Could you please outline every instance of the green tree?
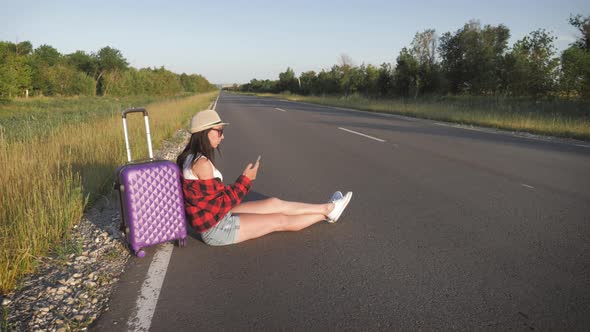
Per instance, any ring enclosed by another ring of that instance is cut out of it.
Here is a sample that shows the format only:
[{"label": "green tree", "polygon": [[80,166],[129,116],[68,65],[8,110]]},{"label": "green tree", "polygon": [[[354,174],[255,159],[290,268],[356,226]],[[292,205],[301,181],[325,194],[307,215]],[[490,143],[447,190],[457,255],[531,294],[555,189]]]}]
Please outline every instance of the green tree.
[{"label": "green tree", "polygon": [[461,29],[452,34],[448,32],[442,35],[438,49],[441,57],[441,68],[449,85],[450,92],[455,94],[459,93],[480,94],[492,94],[501,88],[502,79],[500,66],[504,63],[504,59],[507,49],[507,42],[510,36],[509,29],[502,25],[494,26],[487,25],[482,29],[479,21],[470,21]]},{"label": "green tree", "polygon": [[156,86],[156,91],[153,93],[157,95],[168,96],[172,96],[181,93],[183,89],[178,76],[174,73],[166,69],[163,66],[158,69],[154,69],[153,73],[155,78]]},{"label": "green tree", "polygon": [[441,85],[440,72],[440,67],[436,59],[437,42],[438,38],[434,29],[428,29],[424,31],[416,34],[411,44],[411,53],[418,63],[415,92],[417,94],[428,94],[433,93],[439,90]]},{"label": "green tree", "polygon": [[379,96],[379,88],[378,84],[379,80],[379,71],[374,65],[368,64],[362,71],[364,75],[363,80],[363,84],[362,89],[366,96]]},{"label": "green tree", "polygon": [[91,77],[97,77],[98,65],[97,58],[80,50],[76,51],[76,52],[69,54],[65,56],[67,63],[75,68]]},{"label": "green tree", "polygon": [[279,74],[279,91],[282,92],[288,91],[292,93],[297,93],[299,90],[299,84],[297,78],[296,78],[293,70],[289,67],[288,67],[286,71]]},{"label": "green tree", "polygon": [[561,60],[561,87],[568,96],[576,95],[577,96],[590,97],[590,53],[575,46],[571,46],[562,53]]},{"label": "green tree", "polygon": [[102,89],[104,89],[104,93],[113,96],[117,96],[140,95],[144,94],[144,85],[137,70],[134,68],[130,68],[126,70],[115,70],[104,73],[101,79]]},{"label": "green tree", "polygon": [[424,64],[428,65],[432,65],[436,62],[436,58],[437,40],[436,33],[434,29],[428,29],[420,33],[416,33],[413,40],[411,44],[411,51],[414,56],[417,60],[420,65]]},{"label": "green tree", "polygon": [[315,71],[307,71],[309,72],[305,72],[301,73],[300,77],[301,87],[301,93],[304,95],[308,95],[317,93],[317,77]]},{"label": "green tree", "polygon": [[253,79],[248,83],[239,87],[240,91],[248,92],[267,93],[276,93],[280,92],[278,86],[278,81],[268,80],[261,80]]},{"label": "green tree", "polygon": [[53,91],[55,87],[53,83],[54,78],[47,75],[49,68],[56,65],[61,61],[62,55],[54,47],[44,44],[35,49],[29,58],[29,64],[31,68],[32,82],[32,89],[37,93],[48,95],[54,95]]},{"label": "green tree", "polygon": [[590,16],[584,17],[579,14],[578,15],[570,17],[569,22],[571,25],[575,27],[580,31],[581,35],[572,46],[574,46],[585,51],[590,52]]},{"label": "green tree", "polygon": [[189,92],[197,92],[197,82],[191,76],[184,73],[182,73],[179,77],[181,85],[182,85],[184,91]]},{"label": "green tree", "polygon": [[96,59],[97,66],[97,70],[95,79],[98,91],[97,90],[97,94],[105,95],[108,90],[103,84],[101,79],[105,73],[117,71],[122,71],[127,69],[128,63],[119,50],[107,46],[100,49],[94,56]]},{"label": "green tree", "polygon": [[14,44],[14,50],[16,55],[19,56],[26,56],[30,55],[33,51],[33,49],[32,45],[29,41],[25,41],[17,44]]},{"label": "green tree", "polygon": [[84,73],[77,70],[73,67],[65,64],[58,64],[54,66],[42,66],[37,76],[44,84],[43,95],[54,96],[65,96],[88,95],[90,96],[95,94],[95,83],[93,79]]},{"label": "green tree", "polygon": [[31,84],[31,69],[27,61],[27,57],[30,51],[25,49],[30,46],[30,42],[24,42],[17,44],[6,42],[0,42],[0,98],[11,98],[17,96],[21,96],[25,95],[25,90],[30,88]]},{"label": "green tree", "polygon": [[338,94],[342,93],[341,86],[341,81],[343,74],[341,67],[337,65],[333,65],[329,71],[322,70],[318,75],[318,84],[319,94]]},{"label": "green tree", "polygon": [[390,63],[382,63],[379,69],[377,83],[378,90],[381,97],[389,96],[393,94],[394,80],[393,75],[393,71]]},{"label": "green tree", "polygon": [[24,96],[25,90],[29,88],[31,84],[31,70],[23,56],[7,55],[0,63],[0,98],[11,98],[17,96]]},{"label": "green tree", "polygon": [[417,96],[418,90],[418,72],[419,66],[418,62],[407,48],[403,47],[396,61],[397,62],[394,74],[394,87],[396,94],[404,97],[413,96]]},{"label": "green tree", "polygon": [[543,29],[538,29],[516,42],[508,57],[509,68],[508,72],[509,80],[509,86],[513,95],[527,95],[539,97],[551,93],[556,87],[559,59],[555,57],[555,48],[553,44],[555,37],[550,33]]},{"label": "green tree", "polygon": [[581,36],[567,49],[561,54],[561,74],[560,83],[562,89],[568,96],[573,95],[585,97],[590,97],[590,16],[585,18],[580,15],[570,17],[569,22],[581,32]]},{"label": "green tree", "polygon": [[194,74],[190,75],[183,73],[179,77],[179,79],[184,91],[193,93],[211,91],[217,88],[208,82],[203,76]]},{"label": "green tree", "polygon": [[[103,87],[106,94],[117,96],[134,95],[143,95],[172,96],[186,91],[181,81],[181,76],[162,67],[160,68],[143,68],[139,70],[132,68],[124,70],[116,70],[107,72],[103,76]],[[191,86],[196,89],[199,83],[197,76],[186,75],[185,81],[192,80]]]},{"label": "green tree", "polygon": [[340,81],[341,90],[346,95],[358,93],[363,88],[364,72],[364,65],[363,63],[362,68],[358,67],[348,66],[341,66],[342,74]]},{"label": "green tree", "polygon": [[57,64],[60,60],[62,55],[53,47],[48,45],[43,44],[34,50],[33,55],[33,60],[37,66],[52,66]]}]

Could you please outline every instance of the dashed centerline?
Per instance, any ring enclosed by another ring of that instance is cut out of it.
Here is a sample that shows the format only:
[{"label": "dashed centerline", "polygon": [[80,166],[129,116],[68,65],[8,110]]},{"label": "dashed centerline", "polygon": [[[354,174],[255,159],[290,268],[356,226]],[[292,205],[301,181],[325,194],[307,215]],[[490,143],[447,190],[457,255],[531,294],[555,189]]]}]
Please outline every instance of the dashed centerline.
[{"label": "dashed centerline", "polygon": [[352,133],[358,135],[375,140],[381,142],[385,142],[385,140],[381,139],[371,136],[361,133],[344,128],[340,127],[338,127],[338,129]]},{"label": "dashed centerline", "polygon": [[286,110],[279,108],[276,108],[274,109],[282,112],[288,112]]}]

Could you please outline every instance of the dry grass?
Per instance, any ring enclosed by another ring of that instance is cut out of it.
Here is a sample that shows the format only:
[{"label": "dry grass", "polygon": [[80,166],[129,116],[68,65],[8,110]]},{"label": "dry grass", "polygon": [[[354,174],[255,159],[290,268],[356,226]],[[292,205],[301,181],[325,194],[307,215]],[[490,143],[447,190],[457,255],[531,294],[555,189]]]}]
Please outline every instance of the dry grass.
[{"label": "dry grass", "polygon": [[[31,136],[27,141],[9,141],[0,132],[0,167],[1,171],[0,192],[0,293],[5,293],[14,288],[21,276],[34,270],[36,260],[44,255],[67,235],[72,226],[78,222],[88,202],[111,189],[115,168],[126,161],[126,155],[120,115],[111,115],[89,123],[82,122],[57,126],[49,135]],[[147,105],[154,147],[181,127],[187,127],[190,116],[196,112],[205,109],[216,96],[217,92],[213,92],[180,99]],[[147,158],[147,150],[142,116],[132,114],[128,118],[134,159]]]}]

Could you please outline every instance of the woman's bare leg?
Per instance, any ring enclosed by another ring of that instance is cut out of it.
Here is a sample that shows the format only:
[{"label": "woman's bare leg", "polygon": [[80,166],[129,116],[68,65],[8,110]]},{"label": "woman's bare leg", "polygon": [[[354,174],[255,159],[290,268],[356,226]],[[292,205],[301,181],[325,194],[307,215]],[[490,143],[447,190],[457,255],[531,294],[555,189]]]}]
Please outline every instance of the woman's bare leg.
[{"label": "woman's bare leg", "polygon": [[231,211],[232,213],[263,214],[276,214],[278,213],[291,216],[304,215],[321,215],[325,216],[329,214],[334,207],[334,203],[316,204],[311,204],[285,201],[274,197],[258,201],[244,202],[235,207]]},{"label": "woman's bare leg", "polygon": [[278,231],[298,231],[321,221],[325,220],[325,216],[321,214],[298,215],[293,216],[282,214],[240,214],[240,228],[238,235],[237,243],[260,237],[267,234]]}]

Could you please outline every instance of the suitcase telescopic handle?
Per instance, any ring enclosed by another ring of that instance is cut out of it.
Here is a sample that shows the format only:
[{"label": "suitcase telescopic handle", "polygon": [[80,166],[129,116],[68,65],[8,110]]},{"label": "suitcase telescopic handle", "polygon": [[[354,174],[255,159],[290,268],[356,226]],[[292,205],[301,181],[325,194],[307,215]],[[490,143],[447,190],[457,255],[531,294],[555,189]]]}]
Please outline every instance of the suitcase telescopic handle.
[{"label": "suitcase telescopic handle", "polygon": [[122,115],[123,125],[125,139],[126,147],[128,162],[132,162],[131,151],[129,142],[129,138],[126,118],[127,114],[136,112],[143,113],[146,130],[147,139],[149,154],[149,158],[153,160],[153,153],[151,141],[151,137],[149,125],[148,114],[147,110],[144,108],[133,108],[122,111]]}]

